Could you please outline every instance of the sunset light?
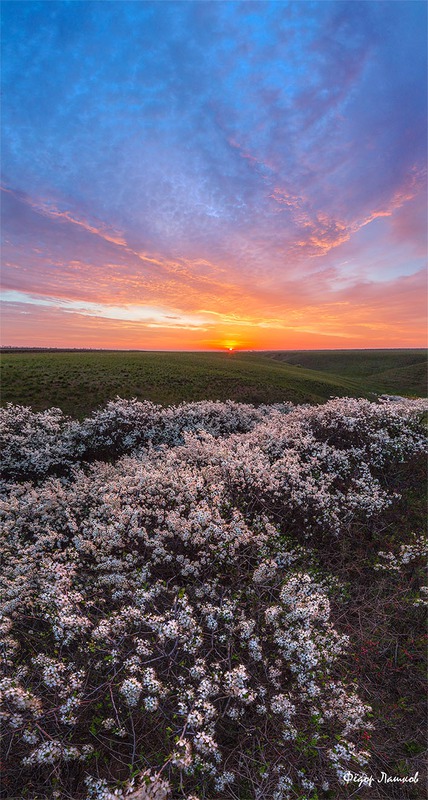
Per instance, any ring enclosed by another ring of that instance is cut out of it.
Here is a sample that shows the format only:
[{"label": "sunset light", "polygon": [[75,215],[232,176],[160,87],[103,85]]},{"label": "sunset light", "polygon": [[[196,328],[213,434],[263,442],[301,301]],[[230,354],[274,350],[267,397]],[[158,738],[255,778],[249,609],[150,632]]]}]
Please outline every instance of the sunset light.
[{"label": "sunset light", "polygon": [[239,346],[237,341],[233,340],[229,340],[225,342],[223,346],[230,352],[231,352],[238,348]]},{"label": "sunset light", "polygon": [[2,94],[0,423],[3,583],[2,719],[5,734],[2,785],[9,800],[323,800],[356,796],[367,783],[369,800],[415,799],[423,780],[426,709],[421,689],[426,554],[424,494],[427,480],[427,3],[419,0],[2,0]]},{"label": "sunset light", "polygon": [[9,345],[186,350],[393,347],[425,345],[426,153],[425,3],[416,2],[289,2],[239,3],[179,2],[54,2],[3,2],[3,38],[3,344]]}]

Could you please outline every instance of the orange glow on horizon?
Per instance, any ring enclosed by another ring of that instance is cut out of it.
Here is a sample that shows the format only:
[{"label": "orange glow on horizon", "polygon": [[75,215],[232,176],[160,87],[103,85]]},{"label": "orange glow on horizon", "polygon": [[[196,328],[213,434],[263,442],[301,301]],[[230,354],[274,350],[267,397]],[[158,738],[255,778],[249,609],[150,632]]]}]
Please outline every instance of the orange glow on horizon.
[{"label": "orange glow on horizon", "polygon": [[286,304],[269,294],[262,297],[252,289],[242,290],[240,297],[230,295],[230,285],[217,283],[215,294],[209,298],[196,292],[192,295],[180,285],[174,288],[174,297],[159,297],[158,288],[140,305],[136,286],[135,297],[131,298],[129,281],[123,288],[123,296],[116,294],[108,304],[105,297],[97,303],[89,293],[81,302],[70,291],[70,299],[62,298],[56,302],[49,297],[36,301],[33,296],[18,292],[5,299],[2,320],[4,346],[23,346],[182,351],[211,351],[234,353],[249,351],[305,349],[424,347],[426,330],[425,275],[422,271],[416,275],[402,277],[379,286],[374,283],[356,287],[333,299],[326,297],[322,303],[289,294]]},{"label": "orange glow on horizon", "polygon": [[239,346],[238,342],[235,340],[228,340],[224,343],[223,347],[227,349],[230,352],[232,352],[238,348]]},{"label": "orange glow on horizon", "polygon": [[105,319],[70,312],[64,313],[61,309],[47,308],[39,309],[33,306],[19,316],[19,329],[12,309],[5,308],[3,314],[3,346],[24,346],[117,349],[165,351],[215,351],[230,354],[246,351],[281,350],[292,350],[417,347],[425,347],[424,332],[415,320],[411,326],[406,320],[392,327],[389,319],[367,322],[365,316],[356,313],[353,320],[349,313],[347,330],[341,318],[321,323],[317,331],[314,318],[306,330],[302,327],[285,327],[281,330],[248,326],[239,328],[239,338],[228,338],[213,326],[209,336],[201,336],[201,330],[154,327],[149,327],[139,322]]}]

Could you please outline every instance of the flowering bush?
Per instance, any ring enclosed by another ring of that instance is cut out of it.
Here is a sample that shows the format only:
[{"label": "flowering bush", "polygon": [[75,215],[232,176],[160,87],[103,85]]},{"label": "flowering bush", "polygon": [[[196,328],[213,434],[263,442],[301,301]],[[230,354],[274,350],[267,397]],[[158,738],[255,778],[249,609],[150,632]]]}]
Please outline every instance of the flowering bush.
[{"label": "flowering bush", "polygon": [[0,410],[0,446],[2,454],[3,479],[43,478],[51,474],[66,475],[77,462],[101,459],[111,461],[140,447],[164,444],[171,446],[183,443],[183,433],[202,430],[216,437],[249,431],[259,422],[273,413],[286,413],[292,408],[289,403],[255,407],[229,401],[223,403],[208,401],[189,403],[163,408],[148,401],[124,400],[118,398],[80,423],[64,416],[60,409],[53,408],[46,411],[33,413],[30,408],[8,404],[6,408]]},{"label": "flowering bush", "polygon": [[[2,517],[3,603],[3,722],[11,740],[5,755],[19,780],[53,796],[94,799],[168,797],[193,799],[238,798],[285,800],[330,796],[349,769],[358,771],[370,756],[361,745],[360,730],[369,728],[367,708],[340,669],[349,641],[333,624],[330,600],[338,585],[320,569],[310,545],[313,536],[348,537],[354,522],[381,513],[394,499],[383,479],[394,464],[424,450],[426,440],[418,421],[424,405],[420,401],[378,405],[347,399],[312,408],[238,406],[234,403],[196,403],[163,410],[149,403],[117,401],[81,423],[66,421],[57,410],[34,415],[27,409],[8,407],[4,415],[8,441]],[[107,451],[109,462],[86,463]]]},{"label": "flowering bush", "polygon": [[428,607],[428,587],[426,579],[426,566],[428,554],[428,538],[423,534],[419,536],[413,535],[410,541],[400,545],[397,553],[381,551],[378,554],[378,559],[374,566],[374,570],[391,573],[407,573],[410,578],[414,576],[420,564],[421,579],[419,587],[414,586],[418,594],[412,598],[413,605]]},{"label": "flowering bush", "polygon": [[45,476],[55,469],[62,470],[70,468],[72,455],[69,444],[68,430],[66,429],[67,421],[60,409],[54,408],[41,412],[32,412],[29,407],[8,405],[0,410],[0,446],[3,480],[8,478],[17,479],[28,477],[34,477]]}]

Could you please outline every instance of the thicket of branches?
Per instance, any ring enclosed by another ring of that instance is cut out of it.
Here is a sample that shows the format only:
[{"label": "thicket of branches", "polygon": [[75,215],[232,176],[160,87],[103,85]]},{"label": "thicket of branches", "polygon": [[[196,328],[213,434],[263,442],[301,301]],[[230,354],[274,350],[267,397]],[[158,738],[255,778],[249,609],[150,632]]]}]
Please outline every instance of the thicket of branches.
[{"label": "thicket of branches", "polygon": [[[165,409],[150,403],[116,400],[81,423],[66,419],[57,408],[37,414],[26,408],[9,406],[3,413],[4,482],[2,491],[3,631],[3,718],[6,735],[4,797],[93,799],[167,797],[188,799],[309,800],[347,796],[346,771],[363,772],[370,763],[370,739],[378,721],[348,665],[353,643],[340,626],[340,610],[349,600],[349,587],[329,564],[330,553],[351,555],[381,542],[379,522],[400,502],[395,477],[402,466],[417,460],[426,452],[423,400],[376,404],[364,400],[336,399],[317,407],[266,406],[258,408],[232,403],[193,403]],[[421,563],[425,549],[421,536],[409,537],[365,562],[373,582],[392,581]],[[425,598],[418,579],[412,586],[411,608],[418,616]]]}]

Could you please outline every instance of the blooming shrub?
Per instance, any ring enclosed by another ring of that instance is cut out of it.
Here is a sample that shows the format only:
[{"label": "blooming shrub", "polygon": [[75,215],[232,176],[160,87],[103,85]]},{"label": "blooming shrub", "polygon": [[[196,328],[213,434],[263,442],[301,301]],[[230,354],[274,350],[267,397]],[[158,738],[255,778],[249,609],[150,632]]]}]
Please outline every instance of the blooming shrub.
[{"label": "blooming shrub", "polygon": [[413,535],[411,541],[400,545],[397,553],[391,552],[379,551],[378,555],[378,559],[374,566],[375,570],[382,572],[401,574],[407,572],[409,576],[414,576],[419,565],[422,579],[418,589],[418,595],[412,599],[413,606],[423,606],[428,607],[428,589],[426,571],[426,566],[428,554],[428,538],[423,534],[419,536]]},{"label": "blooming shrub", "polygon": [[60,409],[54,408],[41,412],[32,412],[29,407],[8,405],[0,410],[0,448],[3,480],[10,478],[14,479],[31,478],[48,475],[52,471],[56,469],[61,471],[68,470],[72,462],[72,454],[69,443],[69,427],[67,430],[67,420]]},{"label": "blooming shrub", "polygon": [[216,437],[249,431],[259,422],[273,413],[286,413],[292,408],[289,403],[255,407],[230,401],[224,403],[208,401],[189,403],[163,408],[148,401],[126,400],[118,398],[80,423],[64,416],[60,409],[54,408],[41,412],[32,412],[30,408],[8,404],[6,408],[0,409],[0,447],[2,454],[3,479],[28,479],[43,478],[51,474],[66,475],[76,463],[101,459],[111,461],[124,454],[149,445],[166,444],[170,446],[183,443],[183,433],[202,430]]},{"label": "blooming shrub", "polygon": [[378,554],[379,560],[374,569],[394,572],[395,571],[400,572],[404,566],[418,560],[426,561],[428,554],[428,539],[423,535],[418,537],[414,536],[412,541],[406,544],[401,545],[397,554],[381,551]]},{"label": "blooming shrub", "polygon": [[[10,406],[5,413],[12,443],[7,451],[7,477],[22,475],[26,481],[6,484],[2,504],[2,541],[3,723],[11,739],[7,750],[14,774],[54,797],[101,799],[156,796],[193,799],[246,798],[282,800],[320,797],[341,782],[345,770],[359,771],[370,756],[361,745],[360,730],[370,728],[357,688],[339,674],[348,639],[333,624],[330,597],[335,582],[321,572],[310,546],[312,536],[347,537],[355,520],[377,515],[394,500],[383,478],[394,463],[422,451],[426,444],[419,421],[421,402],[379,405],[353,400],[334,400],[319,408],[254,407],[200,402],[164,410],[147,403],[117,401],[82,423],[66,422],[55,412],[51,418],[19,409],[15,415],[28,426],[20,431]],[[45,474],[64,456],[65,470],[43,480],[43,462],[30,447],[31,425],[48,439]],[[109,462],[84,463],[110,445]]]}]

